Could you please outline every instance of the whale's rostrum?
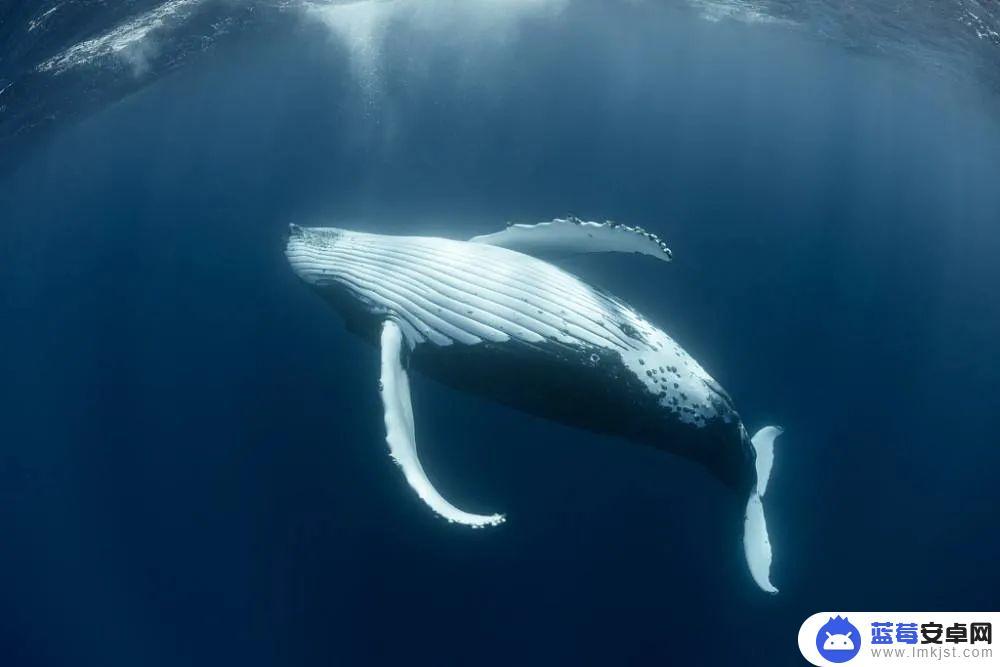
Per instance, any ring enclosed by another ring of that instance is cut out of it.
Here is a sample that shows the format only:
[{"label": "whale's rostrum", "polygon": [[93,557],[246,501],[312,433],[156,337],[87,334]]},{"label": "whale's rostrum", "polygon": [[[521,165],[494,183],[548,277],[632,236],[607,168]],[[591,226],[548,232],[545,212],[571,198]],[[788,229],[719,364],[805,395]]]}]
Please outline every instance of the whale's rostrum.
[{"label": "whale's rostrum", "polygon": [[450,521],[477,527],[502,523],[504,516],[471,514],[452,505],[430,484],[417,455],[414,421],[407,370],[412,368],[450,385],[550,419],[656,447],[700,463],[744,500],[744,551],[753,580],[766,592],[778,591],[770,582],[771,549],[762,504],[773,460],[773,442],[782,430],[767,426],[750,438],[723,388],[669,336],[621,300],[534,255],[557,256],[597,252],[640,253],[669,261],[672,255],[660,238],[639,228],[567,218],[533,225],[514,225],[500,232],[464,241],[430,237],[381,235],[340,229],[291,226],[285,254],[297,274],[336,307],[350,329],[381,348],[381,385],[389,450],[410,485],[433,510]]}]

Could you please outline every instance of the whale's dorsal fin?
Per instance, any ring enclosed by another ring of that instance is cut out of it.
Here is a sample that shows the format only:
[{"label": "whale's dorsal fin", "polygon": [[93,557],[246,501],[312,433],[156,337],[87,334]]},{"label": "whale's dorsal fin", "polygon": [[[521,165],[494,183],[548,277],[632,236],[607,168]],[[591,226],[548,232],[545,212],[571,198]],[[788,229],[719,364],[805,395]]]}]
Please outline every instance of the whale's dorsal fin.
[{"label": "whale's dorsal fin", "polygon": [[413,415],[407,372],[402,363],[403,337],[400,327],[390,319],[383,323],[381,338],[381,368],[380,387],[385,412],[386,438],[392,458],[402,468],[405,478],[421,499],[437,513],[451,522],[456,522],[475,527],[501,524],[505,520],[501,514],[478,515],[465,512],[452,505],[440,495],[427,477],[417,456]]},{"label": "whale's dorsal fin", "polygon": [[672,252],[659,237],[638,227],[624,225],[609,221],[603,223],[584,221],[574,217],[563,219],[557,218],[551,221],[532,224],[513,224],[499,232],[473,237],[470,242],[501,246],[531,255],[568,255],[613,252],[636,253],[648,255],[664,261],[672,260]]}]

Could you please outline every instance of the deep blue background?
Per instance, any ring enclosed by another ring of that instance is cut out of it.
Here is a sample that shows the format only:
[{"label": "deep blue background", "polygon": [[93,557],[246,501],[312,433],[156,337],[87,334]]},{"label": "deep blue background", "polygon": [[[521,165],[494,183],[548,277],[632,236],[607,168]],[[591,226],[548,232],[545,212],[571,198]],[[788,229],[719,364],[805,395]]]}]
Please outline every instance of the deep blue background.
[{"label": "deep blue background", "polygon": [[[1000,539],[997,535],[1000,300],[1000,132],[996,101],[946,77],[838,49],[776,26],[702,22],[637,5],[608,10],[579,3],[555,21],[527,22],[507,45],[461,51],[468,44],[399,28],[382,55],[377,89],[361,84],[345,50],[314,25],[284,41],[234,43],[201,63],[65,131],[29,156],[0,189],[0,661],[5,666],[479,664],[801,664],[794,642],[800,621],[817,610],[989,609],[1000,599]],[[417,500],[385,452],[375,351],[347,334],[334,314],[289,272],[281,251],[288,221],[462,237],[568,213],[644,225],[665,238],[676,254],[672,266],[624,256],[574,260],[572,270],[628,299],[680,341],[730,392],[750,430],[773,423],[785,426],[766,503],[780,596],[760,594],[745,571],[738,503],[698,467],[667,455],[531,418],[414,377],[415,408],[424,463],[447,496],[468,510],[507,512],[507,525],[477,532],[443,523]]]}]

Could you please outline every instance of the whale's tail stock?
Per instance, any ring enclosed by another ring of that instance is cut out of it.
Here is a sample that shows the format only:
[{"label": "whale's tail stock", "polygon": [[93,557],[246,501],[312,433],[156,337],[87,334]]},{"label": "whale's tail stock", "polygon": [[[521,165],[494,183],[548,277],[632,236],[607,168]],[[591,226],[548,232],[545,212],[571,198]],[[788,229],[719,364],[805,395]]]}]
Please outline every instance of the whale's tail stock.
[{"label": "whale's tail stock", "polygon": [[772,554],[764,513],[762,500],[765,494],[774,458],[774,441],[783,431],[780,427],[768,426],[759,430],[750,440],[755,453],[756,482],[751,490],[746,507],[744,523],[744,549],[747,562],[751,575],[759,587],[766,592],[774,594],[779,590],[771,584],[769,576]]}]

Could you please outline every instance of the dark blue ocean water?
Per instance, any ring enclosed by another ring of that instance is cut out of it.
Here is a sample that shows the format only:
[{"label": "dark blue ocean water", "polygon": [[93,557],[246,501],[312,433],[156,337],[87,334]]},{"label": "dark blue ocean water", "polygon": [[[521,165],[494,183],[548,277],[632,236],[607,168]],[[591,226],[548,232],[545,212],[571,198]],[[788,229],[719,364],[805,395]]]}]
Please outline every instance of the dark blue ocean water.
[{"label": "dark blue ocean water", "polygon": [[[469,31],[395,27],[377,54],[363,52],[308,21],[278,39],[241,38],[26,150],[0,185],[0,660],[5,667],[84,665],[796,665],[800,621],[820,610],[986,610],[1000,600],[1000,539],[997,535],[1000,391],[1000,105],[988,87],[910,62],[853,51],[779,24],[710,20],[641,6],[576,3],[558,15]],[[333,312],[293,276],[282,254],[288,222],[463,237],[568,214],[644,225],[674,249],[673,265],[623,255],[572,260],[571,270],[627,299],[671,334],[728,389],[749,429],[782,424],[767,504],[778,596],[760,593],[742,562],[740,503],[697,466],[655,451],[532,418],[413,377],[417,430],[424,464],[445,494],[465,509],[507,513],[500,528],[474,531],[442,522],[417,500],[386,453],[375,350],[347,333]]]}]

